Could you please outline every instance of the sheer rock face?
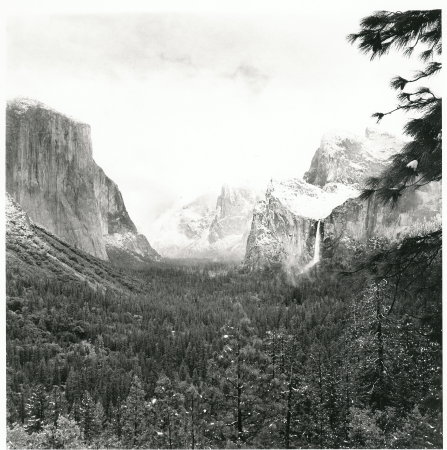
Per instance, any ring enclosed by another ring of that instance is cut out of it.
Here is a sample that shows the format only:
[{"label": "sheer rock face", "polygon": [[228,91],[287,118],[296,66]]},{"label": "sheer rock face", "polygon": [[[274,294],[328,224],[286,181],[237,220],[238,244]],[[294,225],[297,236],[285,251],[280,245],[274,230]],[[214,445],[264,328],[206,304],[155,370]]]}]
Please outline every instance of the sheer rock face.
[{"label": "sheer rock face", "polygon": [[381,204],[377,198],[373,197],[366,201],[353,198],[336,208],[332,212],[324,221],[324,238],[326,242],[337,245],[354,240],[363,241],[375,237],[383,237],[393,240],[415,232],[419,232],[439,227],[441,223],[441,182],[433,182],[418,190],[408,190],[394,207]]},{"label": "sheer rock face", "polygon": [[394,137],[367,129],[364,138],[347,133],[332,133],[324,136],[321,143],[312,160],[311,167],[302,180],[272,181],[266,192],[265,199],[256,205],[246,251],[245,262],[248,267],[257,268],[274,265],[281,265],[301,269],[313,258],[317,222],[321,221],[320,234],[325,243],[323,250],[336,247],[349,240],[364,240],[377,236],[397,239],[418,228],[431,227],[440,222],[441,210],[441,187],[439,183],[433,183],[419,190],[406,193],[395,208],[382,206],[375,197],[363,202],[357,198],[366,178],[381,173],[389,158],[404,145]]},{"label": "sheer rock face", "polygon": [[304,176],[304,180],[311,184],[323,187],[328,183],[334,182],[359,186],[368,177],[381,171],[387,159],[400,150],[402,143],[393,136],[370,129],[366,129],[365,136],[361,137],[350,133],[342,132],[331,132],[323,136],[321,143],[314,156],[309,169]]},{"label": "sheer rock face", "polygon": [[217,241],[233,235],[241,235],[247,237],[248,223],[251,219],[253,208],[256,201],[256,197],[254,192],[247,188],[238,188],[234,189],[226,185],[222,187],[221,193],[217,199],[216,212],[210,227],[208,239],[211,244]]},{"label": "sheer rock face", "polygon": [[244,257],[247,239],[253,214],[253,208],[256,201],[256,194],[252,189],[244,187],[231,187],[226,185],[222,187],[220,194],[216,196],[211,194],[201,196],[189,203],[176,205],[160,217],[153,226],[153,234],[155,238],[154,244],[163,256],[175,258],[202,258],[206,259],[240,261]]},{"label": "sheer rock face", "polygon": [[304,267],[313,257],[315,239],[318,221],[322,221],[337,206],[341,204],[347,199],[358,195],[358,191],[353,187],[344,185],[340,183],[329,183],[323,188],[309,184],[299,178],[281,181],[271,181],[265,195],[265,200],[258,202],[255,208],[250,232],[247,243],[245,263],[252,268],[261,268],[265,266],[286,264]]},{"label": "sheer rock face", "polygon": [[120,191],[114,182],[109,179],[93,160],[89,126],[67,117],[37,102],[26,100],[17,100],[7,105],[6,118],[6,189],[28,214],[33,221],[74,246],[102,259],[109,259],[108,252],[117,245],[114,236],[126,233],[132,235],[130,248],[137,247],[140,254],[149,259],[158,256],[145,239],[138,235],[137,231],[126,210]]},{"label": "sheer rock face", "polygon": [[316,232],[315,219],[297,216],[281,202],[281,199],[273,195],[270,188],[266,194],[266,200],[258,202],[255,208],[250,232],[248,237],[245,261],[251,268],[259,268],[272,265],[285,264],[293,260],[297,265],[304,266],[312,257],[311,253]]},{"label": "sheer rock face", "polygon": [[136,279],[114,268],[108,263],[70,245],[65,241],[52,234],[47,230],[35,224],[12,197],[6,192],[5,204],[6,252],[6,265],[8,270],[13,270],[31,277],[54,277],[61,282],[79,281],[87,284],[95,290],[101,291],[112,290],[118,292],[141,292],[141,283]]}]

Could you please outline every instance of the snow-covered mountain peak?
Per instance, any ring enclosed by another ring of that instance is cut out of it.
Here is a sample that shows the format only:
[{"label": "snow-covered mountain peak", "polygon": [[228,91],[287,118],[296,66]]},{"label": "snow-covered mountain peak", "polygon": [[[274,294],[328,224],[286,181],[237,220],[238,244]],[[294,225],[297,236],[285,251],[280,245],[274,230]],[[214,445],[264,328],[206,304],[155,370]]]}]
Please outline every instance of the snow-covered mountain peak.
[{"label": "snow-covered mountain peak", "polygon": [[174,209],[176,210],[180,208],[185,210],[192,211],[199,213],[205,213],[214,209],[216,204],[216,195],[214,194],[207,193],[193,199],[187,200],[180,200],[172,207],[169,209]]},{"label": "snow-covered mountain peak", "polygon": [[344,151],[347,145],[358,146],[362,144],[363,138],[353,133],[343,130],[331,130],[323,134],[320,144],[320,148],[324,149],[327,154],[334,155],[341,151]]},{"label": "snow-covered mountain peak", "polygon": [[190,201],[178,202],[160,216],[153,225],[151,234],[154,240],[154,244],[163,256],[177,258],[242,259],[245,251],[246,239],[250,226],[253,208],[257,198],[256,192],[245,186],[241,187],[226,184],[221,187],[220,194],[208,193]]},{"label": "snow-covered mountain peak", "polygon": [[323,187],[328,183],[335,182],[358,187],[362,187],[366,178],[381,171],[386,160],[399,151],[403,144],[401,140],[387,133],[368,128],[365,132],[365,136],[358,136],[352,133],[341,131],[332,131],[324,135],[318,148],[313,158],[309,169],[303,177],[309,183]]}]

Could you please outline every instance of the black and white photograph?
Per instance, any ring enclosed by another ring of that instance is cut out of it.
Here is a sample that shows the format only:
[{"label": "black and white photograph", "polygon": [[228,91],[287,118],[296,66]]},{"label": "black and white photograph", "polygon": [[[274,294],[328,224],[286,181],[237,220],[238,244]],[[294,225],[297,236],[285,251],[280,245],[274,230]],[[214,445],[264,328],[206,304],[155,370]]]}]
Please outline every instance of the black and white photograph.
[{"label": "black and white photograph", "polygon": [[3,5],[2,66],[4,188],[3,321],[3,359],[2,448],[17,449],[398,449],[443,448],[442,179],[442,1],[228,1],[6,0]]}]

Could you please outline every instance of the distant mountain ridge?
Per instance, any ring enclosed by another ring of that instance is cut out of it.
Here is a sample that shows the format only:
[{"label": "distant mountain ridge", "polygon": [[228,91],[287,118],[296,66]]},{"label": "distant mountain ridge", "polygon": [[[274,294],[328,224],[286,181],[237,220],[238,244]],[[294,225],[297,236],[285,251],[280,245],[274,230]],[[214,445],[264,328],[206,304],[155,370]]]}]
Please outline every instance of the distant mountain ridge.
[{"label": "distant mountain ridge", "polygon": [[219,195],[215,194],[208,194],[200,196],[192,201],[175,205],[159,217],[152,226],[153,245],[163,256],[173,258],[197,258],[202,259],[239,261],[243,259],[254,206],[257,199],[257,194],[255,190],[249,187],[224,185]]},{"label": "distant mountain ridge", "polygon": [[89,125],[74,120],[36,101],[25,99],[17,99],[7,103],[6,118],[6,190],[28,214],[32,220],[71,245],[104,260],[115,260],[124,254],[138,262],[151,261],[160,257],[144,236],[139,234],[126,209],[121,193],[116,185],[93,160]]}]

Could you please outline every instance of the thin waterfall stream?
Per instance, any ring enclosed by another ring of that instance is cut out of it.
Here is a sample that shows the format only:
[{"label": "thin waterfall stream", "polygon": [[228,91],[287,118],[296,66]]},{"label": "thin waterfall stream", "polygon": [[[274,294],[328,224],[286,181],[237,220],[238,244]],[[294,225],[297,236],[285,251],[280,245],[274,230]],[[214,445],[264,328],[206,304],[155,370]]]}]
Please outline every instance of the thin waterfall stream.
[{"label": "thin waterfall stream", "polygon": [[301,273],[305,272],[315,265],[320,261],[320,245],[321,241],[320,230],[320,219],[317,223],[317,226],[315,239],[314,254],[312,259],[303,269]]},{"label": "thin waterfall stream", "polygon": [[318,221],[317,226],[315,241],[314,255],[313,258],[312,262],[313,264],[314,265],[320,261],[320,239],[321,241],[320,232],[320,221]]}]

